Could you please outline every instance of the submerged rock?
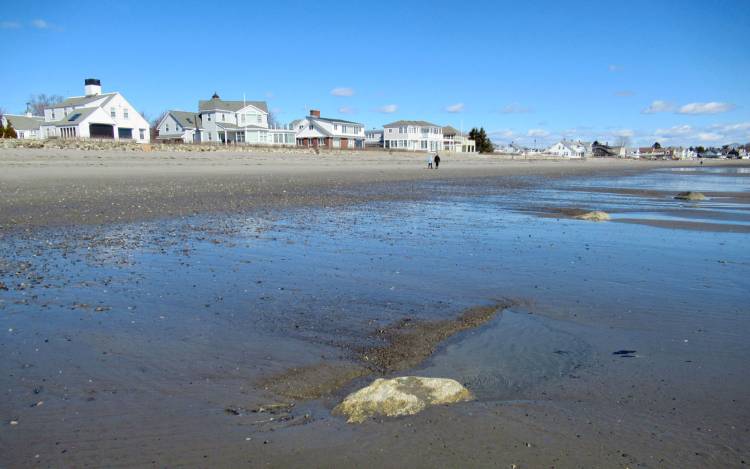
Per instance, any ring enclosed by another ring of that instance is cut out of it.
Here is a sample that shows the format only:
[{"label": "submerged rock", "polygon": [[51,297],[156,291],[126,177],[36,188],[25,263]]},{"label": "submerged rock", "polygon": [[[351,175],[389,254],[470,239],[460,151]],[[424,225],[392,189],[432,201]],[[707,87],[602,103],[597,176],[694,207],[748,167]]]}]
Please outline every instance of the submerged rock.
[{"label": "submerged rock", "polygon": [[575,218],[583,220],[592,221],[606,221],[610,220],[610,216],[606,212],[600,211],[591,211],[575,216]]},{"label": "submerged rock", "polygon": [[698,192],[687,191],[689,192],[682,192],[676,195],[674,199],[695,201],[706,200],[705,194]]},{"label": "submerged rock", "polygon": [[416,414],[431,405],[449,404],[473,400],[474,397],[470,391],[453,379],[408,376],[391,379],[376,379],[372,384],[349,395],[334,409],[334,413],[346,415],[349,423],[360,423],[375,415],[388,416],[399,416]]}]

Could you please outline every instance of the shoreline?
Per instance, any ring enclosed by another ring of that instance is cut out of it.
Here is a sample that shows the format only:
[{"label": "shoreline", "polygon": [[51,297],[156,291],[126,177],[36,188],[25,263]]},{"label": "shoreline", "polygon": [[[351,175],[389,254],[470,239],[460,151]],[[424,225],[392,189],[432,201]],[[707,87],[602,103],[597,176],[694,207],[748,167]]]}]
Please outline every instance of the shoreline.
[{"label": "shoreline", "polygon": [[[666,167],[698,166],[695,161],[652,161],[605,159],[573,160],[510,160],[492,155],[446,155],[440,170],[426,170],[422,154],[366,155],[319,155],[213,152],[209,155],[172,152],[139,153],[119,151],[92,151],[45,149],[0,149],[0,193],[4,196],[0,208],[0,231],[74,225],[98,225],[217,213],[241,213],[248,210],[312,206],[333,206],[382,200],[420,199],[418,186],[372,192],[357,190],[367,186],[512,176],[535,176],[551,178],[599,173],[622,173]],[[750,161],[708,161],[710,166],[750,166]]]}]

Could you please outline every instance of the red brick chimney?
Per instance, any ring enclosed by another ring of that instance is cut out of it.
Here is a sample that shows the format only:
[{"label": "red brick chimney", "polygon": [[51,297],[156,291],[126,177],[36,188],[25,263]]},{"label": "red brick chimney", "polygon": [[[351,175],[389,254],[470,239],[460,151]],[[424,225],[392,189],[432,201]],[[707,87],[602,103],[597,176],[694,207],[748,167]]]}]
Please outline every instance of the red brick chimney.
[{"label": "red brick chimney", "polygon": [[320,111],[318,110],[311,109],[310,112],[310,116],[312,117],[316,117],[320,118]]}]

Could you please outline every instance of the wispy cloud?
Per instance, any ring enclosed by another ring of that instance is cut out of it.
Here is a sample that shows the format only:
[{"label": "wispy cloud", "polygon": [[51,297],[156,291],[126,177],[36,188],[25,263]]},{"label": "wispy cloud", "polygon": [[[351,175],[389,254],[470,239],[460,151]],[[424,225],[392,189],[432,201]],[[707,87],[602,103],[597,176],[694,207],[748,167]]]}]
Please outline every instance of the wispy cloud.
[{"label": "wispy cloud", "polygon": [[351,88],[347,87],[338,87],[333,89],[332,89],[330,93],[332,96],[345,97],[353,96],[355,91]]},{"label": "wispy cloud", "polygon": [[445,111],[451,113],[459,113],[463,111],[464,109],[464,103],[455,103],[457,104],[450,105],[445,108]]},{"label": "wispy cloud", "polygon": [[608,71],[611,72],[619,72],[623,70],[622,66],[614,64],[610,64],[609,66],[608,64]]},{"label": "wispy cloud", "polygon": [[666,112],[670,112],[674,109],[674,105],[670,102],[659,100],[655,100],[646,108],[642,110],[642,114],[652,114]]},{"label": "wispy cloud", "polygon": [[40,29],[46,29],[50,28],[51,25],[45,20],[41,19],[33,19],[30,24],[35,28]]},{"label": "wispy cloud", "polygon": [[390,104],[382,106],[376,110],[379,112],[384,113],[394,113],[398,111],[398,105],[394,104]]},{"label": "wispy cloud", "polygon": [[511,129],[499,129],[501,130],[496,130],[488,132],[488,134],[491,138],[506,139],[513,139],[517,134]]},{"label": "wispy cloud", "polygon": [[518,103],[512,103],[502,108],[500,112],[504,114],[514,114],[527,113],[531,112],[531,108],[523,106]]},{"label": "wispy cloud", "polygon": [[697,102],[695,103],[691,103],[681,106],[677,112],[681,114],[697,115],[704,114],[715,114],[728,112],[734,109],[735,105],[729,103],[717,102],[709,102],[701,103]]},{"label": "wispy cloud", "polygon": [[345,114],[353,114],[357,111],[355,109],[347,106],[343,106],[338,109],[339,114],[340,113]]},{"label": "wispy cloud", "polygon": [[19,29],[21,28],[21,24],[19,22],[13,21],[4,21],[0,22],[0,29]]},{"label": "wispy cloud", "polygon": [[550,136],[550,132],[547,131],[543,129],[529,129],[527,133],[528,138],[529,137],[538,138],[545,138],[549,136]]},{"label": "wispy cloud", "polygon": [[723,135],[717,133],[709,132],[701,132],[697,134],[697,138],[701,141],[706,142],[715,142],[720,140],[724,138]]},{"label": "wispy cloud", "polygon": [[655,135],[663,137],[671,138],[684,136],[692,134],[694,131],[693,127],[689,125],[678,125],[666,129],[662,128],[656,128]]},{"label": "wispy cloud", "polygon": [[632,91],[628,90],[619,90],[619,91],[614,92],[615,96],[622,97],[630,97],[635,95],[636,94]]}]

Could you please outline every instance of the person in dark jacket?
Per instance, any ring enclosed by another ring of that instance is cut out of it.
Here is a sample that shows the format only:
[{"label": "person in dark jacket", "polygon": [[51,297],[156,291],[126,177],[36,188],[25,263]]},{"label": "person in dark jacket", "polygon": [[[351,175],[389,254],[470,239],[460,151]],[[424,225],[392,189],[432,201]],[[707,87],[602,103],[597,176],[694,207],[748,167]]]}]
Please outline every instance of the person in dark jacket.
[{"label": "person in dark jacket", "polygon": [[438,169],[440,161],[439,153],[434,156],[434,168],[437,169]]}]

